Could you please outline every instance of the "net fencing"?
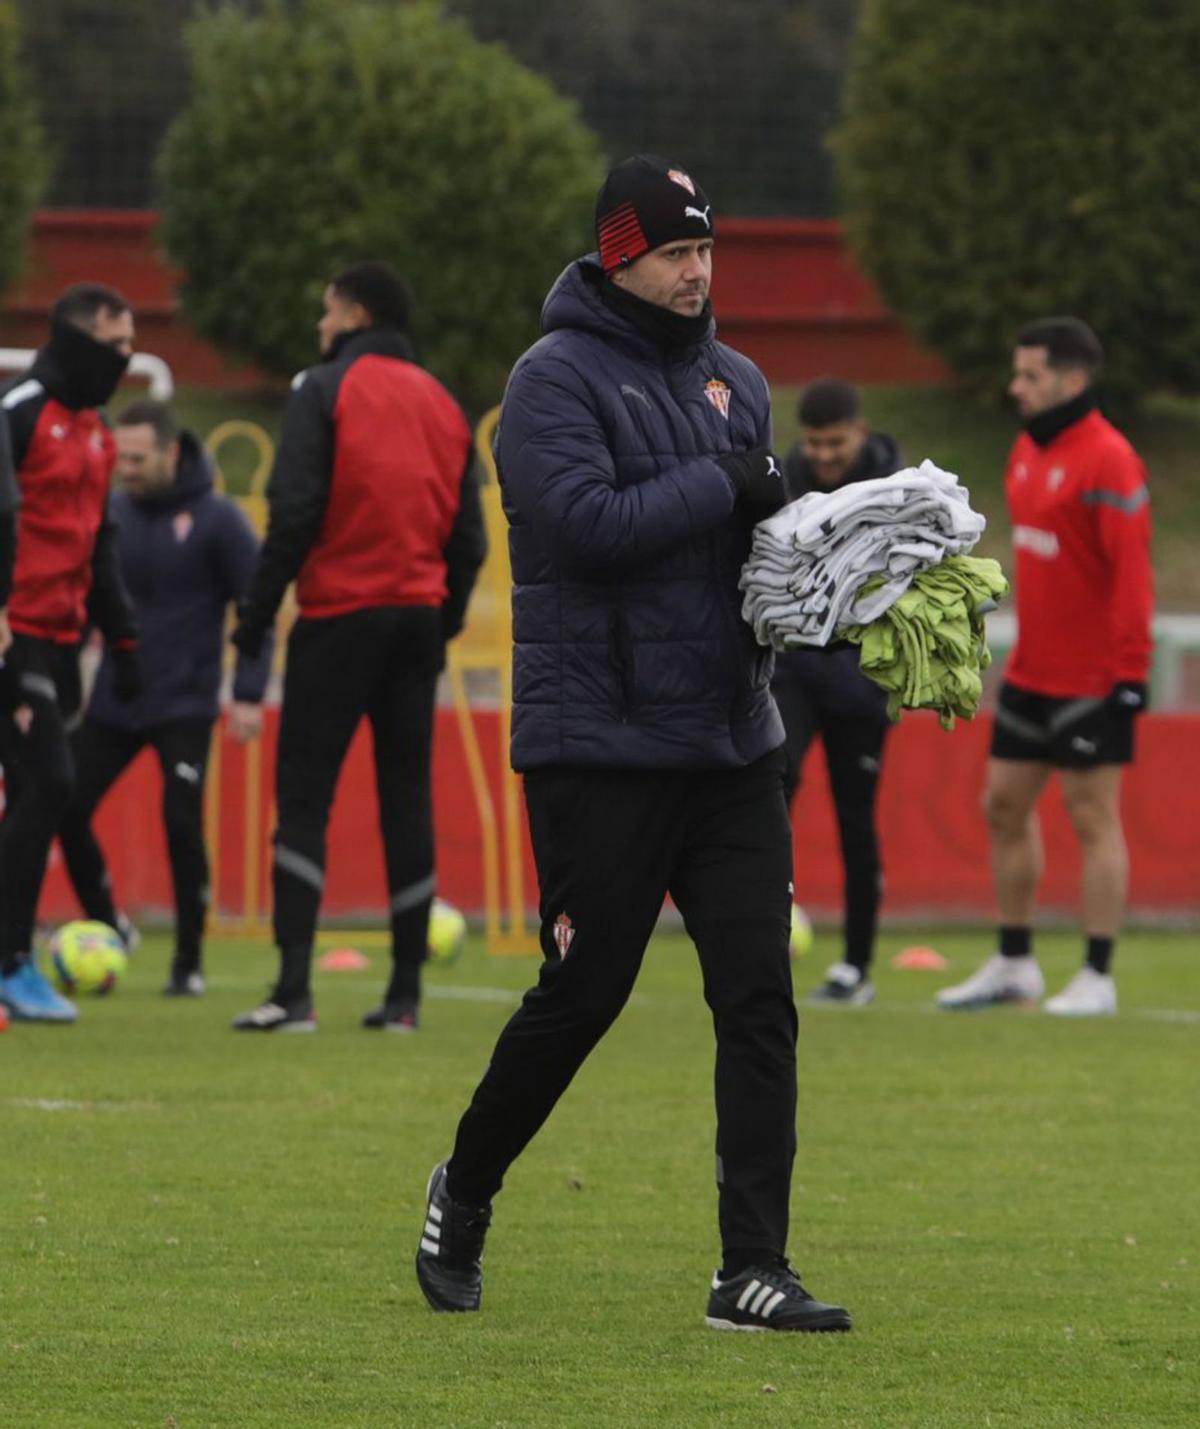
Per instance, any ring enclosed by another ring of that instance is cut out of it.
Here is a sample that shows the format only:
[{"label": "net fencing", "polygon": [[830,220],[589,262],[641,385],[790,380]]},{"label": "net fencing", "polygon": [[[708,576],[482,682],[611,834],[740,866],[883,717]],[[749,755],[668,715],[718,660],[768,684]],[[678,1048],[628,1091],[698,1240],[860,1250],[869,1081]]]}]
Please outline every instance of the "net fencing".
[{"label": "net fencing", "polygon": [[[547,0],[536,7],[523,0],[443,0],[442,13],[465,21],[482,41],[499,43],[577,104],[611,160],[642,150],[663,153],[701,174],[706,188],[723,214],[828,217],[835,209],[834,178],[825,139],[837,116],[842,71],[857,9],[856,0],[661,0],[650,6],[623,0]],[[52,207],[147,208],[158,204],[153,161],[167,127],[187,98],[190,74],[184,28],[209,0],[16,0],[25,47],[55,168],[45,202]],[[248,11],[262,8],[262,0],[223,0]]]}]

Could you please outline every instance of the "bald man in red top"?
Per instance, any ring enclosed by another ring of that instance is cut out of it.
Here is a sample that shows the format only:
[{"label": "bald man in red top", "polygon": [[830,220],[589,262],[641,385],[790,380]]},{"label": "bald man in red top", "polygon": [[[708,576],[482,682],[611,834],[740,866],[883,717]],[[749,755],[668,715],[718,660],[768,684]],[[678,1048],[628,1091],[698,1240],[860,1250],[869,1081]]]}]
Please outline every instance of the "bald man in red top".
[{"label": "bald man in red top", "polygon": [[938,1003],[948,1009],[977,1008],[1007,1002],[1041,1002],[1045,983],[1032,951],[1032,920],[1043,861],[1036,805],[1052,773],[1059,772],[1063,799],[1081,851],[1085,962],[1066,988],[1043,1004],[1043,1011],[1064,1017],[1114,1014],[1118,1003],[1110,966],[1125,902],[1129,869],[1119,805],[1123,766],[1133,761],[1135,717],[1146,707],[1153,607],[1149,503],[1145,468],[1127,440],[1099,413],[1093,387],[1104,357],[1096,334],[1077,318],[1052,318],[1030,325],[1018,338],[1009,390],[1025,423],[1006,467],[1006,494],[1013,526],[1018,637],[999,698],[984,799],[1000,920],[999,949],[968,981],[939,993]]}]

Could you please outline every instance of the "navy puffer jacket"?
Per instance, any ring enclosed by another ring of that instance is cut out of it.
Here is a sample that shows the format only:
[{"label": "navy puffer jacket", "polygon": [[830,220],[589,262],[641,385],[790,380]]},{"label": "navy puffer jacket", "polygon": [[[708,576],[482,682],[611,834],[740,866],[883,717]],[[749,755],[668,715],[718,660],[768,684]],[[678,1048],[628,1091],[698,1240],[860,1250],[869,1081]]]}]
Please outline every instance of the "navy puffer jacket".
[{"label": "navy puffer jacket", "polygon": [[782,745],[783,729],[770,690],[772,659],[740,617],[739,571],[750,550],[751,522],[734,507],[733,487],[713,456],[770,444],[769,392],[764,377],[749,360],[708,336],[690,346],[664,348],[601,299],[602,272],[594,254],[571,265],[553,287],[543,310],[544,336],[516,363],[501,411],[497,450],[513,572],[514,664],[512,763],[517,771],[546,766],[666,770],[736,768]]},{"label": "navy puffer jacket", "polygon": [[[137,498],[125,491],[114,492],[110,505],[122,575],[134,603],[140,635],[139,654],[144,691],[132,702],[123,704],[115,699],[113,658],[107,652],[99,668],[87,715],[98,723],[132,731],[183,720],[213,720],[218,714],[224,626],[230,603],[243,599],[249,589],[260,545],[249,522],[233,501],[215,492],[212,460],[190,432],[181,433],[179,466],[173,484],[163,492]],[[273,639],[266,640],[262,653],[253,659],[239,654],[234,676],[233,699],[253,703],[261,702],[270,672]]]}]

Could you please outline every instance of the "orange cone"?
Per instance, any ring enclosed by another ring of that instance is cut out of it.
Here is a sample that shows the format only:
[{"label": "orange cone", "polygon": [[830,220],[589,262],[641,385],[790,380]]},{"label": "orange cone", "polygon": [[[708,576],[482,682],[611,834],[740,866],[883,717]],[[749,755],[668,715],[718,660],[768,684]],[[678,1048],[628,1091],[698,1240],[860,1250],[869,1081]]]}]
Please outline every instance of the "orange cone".
[{"label": "orange cone", "polygon": [[331,949],[320,957],[318,965],[322,971],[362,971],[370,967],[370,961],[360,950],[350,947],[340,947]]},{"label": "orange cone", "polygon": [[922,946],[911,946],[897,953],[891,960],[891,968],[903,970],[945,971],[948,966],[947,959],[930,947]]}]

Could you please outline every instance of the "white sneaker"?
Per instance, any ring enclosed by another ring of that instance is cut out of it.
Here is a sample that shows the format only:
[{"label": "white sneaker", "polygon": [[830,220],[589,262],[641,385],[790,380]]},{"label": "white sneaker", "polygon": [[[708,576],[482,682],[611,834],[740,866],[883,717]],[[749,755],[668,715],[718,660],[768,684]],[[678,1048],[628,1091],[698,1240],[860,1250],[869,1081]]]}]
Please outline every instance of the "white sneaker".
[{"label": "white sneaker", "polygon": [[1099,973],[1089,966],[1084,966],[1061,993],[1045,1002],[1042,1010],[1051,1015],[1073,1017],[1114,1015],[1117,1010],[1117,998],[1114,980],[1111,975]]},{"label": "white sneaker", "polygon": [[941,990],[936,999],[938,1006],[950,1010],[972,1010],[1007,1003],[1023,1003],[1036,1004],[1043,997],[1045,988],[1043,975],[1035,958],[1031,955],[1008,959],[997,952],[975,973],[963,983]]}]

